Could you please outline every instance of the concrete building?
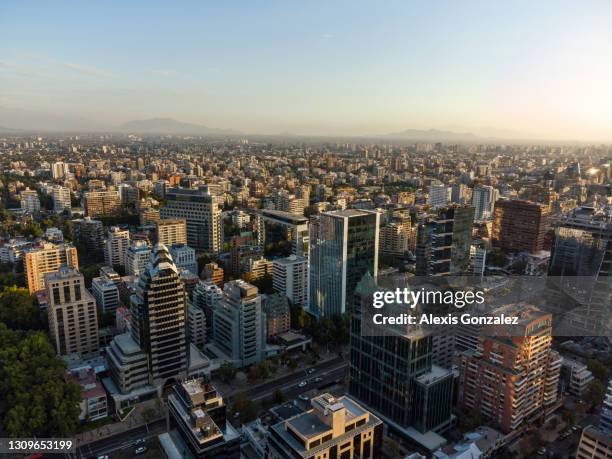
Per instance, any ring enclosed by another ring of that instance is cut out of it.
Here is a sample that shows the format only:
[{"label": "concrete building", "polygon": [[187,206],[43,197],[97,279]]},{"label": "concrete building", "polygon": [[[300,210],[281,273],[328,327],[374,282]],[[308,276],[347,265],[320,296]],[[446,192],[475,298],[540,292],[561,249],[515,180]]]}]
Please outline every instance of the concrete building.
[{"label": "concrete building", "polygon": [[224,291],[211,281],[200,281],[195,287],[192,296],[192,302],[194,306],[204,311],[205,315],[206,333],[206,339],[212,338],[213,311],[215,306],[221,299]]},{"label": "concrete building", "polygon": [[213,342],[237,367],[245,367],[255,363],[259,363],[264,356],[265,334],[261,305],[262,299],[256,287],[242,280],[236,280],[225,283],[223,291],[223,296],[213,309]]},{"label": "concrete building", "polygon": [[157,242],[163,244],[167,247],[170,247],[176,244],[187,244],[187,224],[185,219],[164,219],[156,222],[156,228]]},{"label": "concrete building", "polygon": [[606,393],[604,397],[600,418],[600,429],[609,435],[612,435],[612,379],[608,380],[608,385]]},{"label": "concrete building", "polygon": [[308,257],[309,250],[308,246],[309,242],[309,220],[301,214],[297,214],[278,210],[265,209],[257,216],[258,240],[258,246],[263,247],[269,243],[274,243],[280,241],[291,241],[291,254],[299,256]]},{"label": "concrete building", "polygon": [[276,259],[272,261],[272,269],[273,287],[275,291],[281,293],[293,304],[302,307],[307,307],[308,291],[308,263],[305,258],[292,255],[288,257]]},{"label": "concrete building", "polygon": [[579,445],[575,454],[575,459],[607,459],[612,458],[612,435],[601,430],[593,426],[587,426],[582,432]]},{"label": "concrete building", "polygon": [[519,315],[519,325],[513,326],[512,334],[516,336],[500,337],[480,336],[478,349],[465,351],[461,356],[459,404],[467,408],[478,411],[495,426],[505,433],[511,432],[524,422],[533,422],[547,414],[547,410],[556,403],[561,364],[561,358],[552,348],[552,316],[539,310],[533,306],[522,304],[516,304],[497,309],[495,314]]},{"label": "concrete building", "polygon": [[544,237],[549,211],[548,207],[540,204],[528,201],[501,199],[495,202],[493,225],[491,238],[493,245],[507,251],[536,253],[543,249]]},{"label": "concrete building", "polygon": [[115,281],[105,276],[95,277],[92,281],[91,288],[92,293],[96,300],[97,305],[101,312],[115,312],[120,304],[120,298],[118,286]]},{"label": "concrete building", "polygon": [[290,308],[286,296],[280,292],[276,294],[268,295],[263,295],[263,310],[265,315],[266,321],[267,340],[269,341],[278,335],[286,332],[290,330],[291,320]]},{"label": "concrete building", "polygon": [[125,261],[126,274],[132,276],[139,276],[145,269],[149,261],[151,255],[151,251],[146,241],[140,240],[134,240],[126,252]]},{"label": "concrete building", "polygon": [[54,185],[51,190],[51,195],[53,203],[53,208],[54,212],[58,213],[62,213],[66,210],[70,211],[71,207],[71,194],[69,189],[65,187],[57,185]]},{"label": "concrete building", "polygon": [[561,377],[566,384],[566,390],[571,394],[575,396],[580,397],[585,394],[594,378],[591,372],[584,363],[565,357],[562,357]]},{"label": "concrete building", "polygon": [[428,199],[427,203],[434,209],[445,206],[448,204],[451,196],[450,189],[448,186],[442,184],[440,185],[433,185],[429,187],[428,194]]},{"label": "concrete building", "polygon": [[481,185],[474,188],[472,195],[472,206],[475,210],[474,220],[478,222],[490,220],[493,218],[494,207],[499,196],[499,192],[491,186],[487,185]]},{"label": "concrete building", "polygon": [[84,193],[84,209],[87,216],[93,217],[101,215],[110,215],[118,212],[121,208],[121,199],[118,191],[90,191]]},{"label": "concrete building", "polygon": [[170,252],[173,260],[176,266],[180,269],[184,269],[190,271],[193,275],[198,276],[198,266],[196,256],[196,250],[185,244],[176,244],[170,247]]},{"label": "concrete building", "polygon": [[176,384],[168,397],[168,404],[170,432],[160,436],[160,442],[167,453],[168,457],[174,457],[174,452],[188,451],[191,458],[198,459],[237,459],[241,458],[240,449],[240,435],[226,419],[226,406],[222,397],[210,383],[201,378],[185,380]]},{"label": "concrete building", "polygon": [[118,266],[125,267],[126,261],[126,254],[130,244],[130,234],[128,229],[123,230],[116,226],[111,226],[108,231],[106,240],[104,242],[104,249],[105,263],[111,267]]},{"label": "concrete building", "polygon": [[76,353],[83,357],[90,357],[98,354],[99,345],[98,338],[98,325],[95,298],[86,290],[83,276],[74,268],[61,267],[58,271],[47,273],[45,279],[48,307],[49,329],[52,341],[58,355],[62,356]]},{"label": "concrete building", "polygon": [[189,303],[187,313],[187,323],[188,327],[187,334],[190,343],[201,349],[203,348],[206,342],[206,319],[204,310]]},{"label": "concrete building", "polygon": [[23,210],[32,214],[40,211],[40,200],[37,191],[26,188],[25,190],[21,191],[20,195],[21,201],[20,205]]},{"label": "concrete building", "polygon": [[108,416],[108,406],[106,393],[102,385],[96,378],[94,370],[91,366],[87,365],[81,367],[70,369],[67,374],[66,379],[68,381],[80,385],[82,389],[82,398],[79,406],[80,408],[79,421],[83,423],[96,421],[104,418]]},{"label": "concrete building", "polygon": [[165,194],[166,205],[160,209],[160,215],[162,219],[186,219],[187,242],[191,247],[211,253],[218,253],[222,250],[223,240],[223,227],[220,207],[221,201],[219,197],[211,193],[208,186],[202,186],[197,189],[182,188],[178,187],[168,189]]},{"label": "concrete building", "polygon": [[383,425],[382,421],[352,399],[346,396],[335,398],[330,394],[326,393],[311,399],[311,409],[274,425],[270,429],[268,459],[305,458],[311,459],[330,458],[350,458],[357,457],[365,459],[373,459],[381,457],[383,430]]},{"label": "concrete building", "polygon": [[222,288],[224,283],[224,269],[216,263],[212,262],[205,265],[202,271],[201,275],[202,279],[206,280],[210,280],[212,282],[220,288]]},{"label": "concrete building", "polygon": [[87,253],[91,254],[103,251],[104,245],[103,225],[101,221],[92,219],[91,217],[83,217],[85,218],[72,220],[70,221],[73,240],[86,250]]},{"label": "concrete building", "polygon": [[79,266],[76,248],[70,244],[61,244],[45,243],[41,246],[33,248],[26,251],[24,256],[26,277],[29,291],[32,294],[45,288],[45,274],[57,271],[62,266],[78,269]]}]

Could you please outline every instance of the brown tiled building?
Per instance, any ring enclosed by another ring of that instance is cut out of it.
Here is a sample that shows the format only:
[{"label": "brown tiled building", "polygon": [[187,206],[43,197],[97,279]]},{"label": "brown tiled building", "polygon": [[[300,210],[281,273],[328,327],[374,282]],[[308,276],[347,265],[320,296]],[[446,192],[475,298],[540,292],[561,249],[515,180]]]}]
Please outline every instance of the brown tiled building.
[{"label": "brown tiled building", "polygon": [[502,249],[512,251],[527,251],[531,253],[535,253],[543,249],[547,218],[549,214],[549,208],[541,204],[520,200],[499,200],[495,202],[494,219],[491,238],[493,245]]}]

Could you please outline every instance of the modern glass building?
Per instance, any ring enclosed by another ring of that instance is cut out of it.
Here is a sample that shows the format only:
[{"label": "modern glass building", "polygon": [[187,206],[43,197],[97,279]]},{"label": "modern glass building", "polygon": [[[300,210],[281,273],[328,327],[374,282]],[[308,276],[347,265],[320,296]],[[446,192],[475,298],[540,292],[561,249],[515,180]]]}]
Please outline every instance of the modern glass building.
[{"label": "modern glass building", "polygon": [[358,283],[366,272],[377,277],[380,214],[370,211],[350,209],[322,213],[317,221],[311,224],[310,232],[309,311],[317,317],[328,317],[348,311],[347,302],[351,299]]}]

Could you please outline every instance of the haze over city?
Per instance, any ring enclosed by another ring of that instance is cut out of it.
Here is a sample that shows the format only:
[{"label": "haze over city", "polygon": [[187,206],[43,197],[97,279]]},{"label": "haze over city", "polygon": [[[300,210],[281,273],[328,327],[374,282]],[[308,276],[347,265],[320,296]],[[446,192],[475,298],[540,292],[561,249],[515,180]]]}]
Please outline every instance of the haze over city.
[{"label": "haze over city", "polygon": [[612,73],[612,3],[603,1],[573,2],[368,2],[186,2],[179,5],[155,2],[108,2],[83,6],[80,2],[52,2],[6,1],[0,7],[0,126],[6,130],[116,130],[135,119],[170,118],[181,122],[251,134],[286,134],[339,136],[384,136],[410,129],[423,130],[436,129],[494,139],[606,142],[612,140],[612,88],[608,82]]}]

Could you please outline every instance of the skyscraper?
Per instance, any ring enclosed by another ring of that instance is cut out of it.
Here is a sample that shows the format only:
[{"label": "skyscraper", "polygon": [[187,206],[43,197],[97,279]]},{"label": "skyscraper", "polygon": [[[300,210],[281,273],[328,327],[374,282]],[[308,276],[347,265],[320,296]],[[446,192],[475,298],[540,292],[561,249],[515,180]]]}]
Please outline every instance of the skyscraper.
[{"label": "skyscraper", "polygon": [[318,222],[312,224],[310,235],[310,266],[309,309],[312,314],[319,317],[329,317],[336,314],[341,314],[347,311],[347,303],[351,301],[354,290],[360,280],[366,273],[370,273],[373,277],[377,277],[379,240],[380,214],[363,210],[348,209],[339,211],[325,212],[320,215]]},{"label": "skyscraper", "polygon": [[42,246],[31,249],[25,253],[25,269],[29,292],[32,294],[45,288],[45,274],[56,271],[62,266],[78,269],[78,260],[76,248],[70,244],[62,244],[44,243]]},{"label": "skyscraper", "polygon": [[526,252],[535,253],[543,249],[544,237],[549,210],[546,206],[528,201],[499,199],[495,204],[493,228],[491,237],[493,245],[507,251]]},{"label": "skyscraper", "polygon": [[272,268],[272,277],[274,290],[281,293],[289,299],[292,304],[302,307],[306,307],[308,293],[307,289],[308,273],[308,264],[305,258],[292,255],[291,256],[274,260]]},{"label": "skyscraper", "polygon": [[221,252],[223,241],[223,229],[221,211],[219,207],[220,201],[219,197],[211,193],[208,186],[202,186],[197,189],[192,189],[176,187],[167,190],[165,195],[166,205],[160,209],[160,215],[162,219],[186,219],[187,242],[191,247],[213,253]]},{"label": "skyscraper", "polygon": [[164,219],[156,222],[157,242],[165,245],[169,247],[176,244],[187,244],[187,225],[185,219]]},{"label": "skyscraper", "polygon": [[89,357],[97,354],[99,349],[98,334],[98,326],[96,308],[96,302],[94,298],[85,287],[83,275],[73,268],[68,268],[64,266],[57,271],[45,274],[45,278],[48,306],[49,329],[52,340],[58,355],[63,356],[76,353],[83,357]]},{"label": "skyscraper", "polygon": [[461,367],[459,403],[468,408],[479,412],[505,433],[512,431],[524,422],[531,422],[546,415],[546,410],[554,405],[557,399],[557,388],[561,366],[561,358],[552,348],[552,316],[530,305],[518,304],[501,308],[496,312],[519,316],[519,325],[512,329],[513,336],[496,337],[492,336],[480,336],[477,350],[466,350],[461,357]]},{"label": "skyscraper", "polygon": [[474,220],[479,222],[489,220],[493,218],[494,205],[498,198],[499,194],[497,190],[491,186],[487,185],[481,185],[474,188],[472,195],[472,205],[475,210]]},{"label": "skyscraper", "polygon": [[123,230],[116,226],[112,226],[108,231],[106,240],[104,242],[104,250],[105,262],[109,267],[119,266],[124,267],[126,262],[126,254],[130,244],[130,235],[129,230]]},{"label": "skyscraper", "polygon": [[53,203],[53,209],[55,213],[61,213],[65,211],[71,209],[71,194],[69,189],[65,187],[57,185],[54,185],[51,190],[51,195]]},{"label": "skyscraper", "polygon": [[438,185],[433,185],[429,187],[428,194],[428,199],[427,203],[433,208],[443,207],[447,205],[450,197],[450,188],[445,185],[442,184]]},{"label": "skyscraper", "polygon": [[179,272],[174,264],[167,248],[163,245],[157,244],[152,252],[150,262],[140,276],[134,294],[131,299],[131,310],[133,319],[131,332],[132,338],[148,357],[149,383],[158,387],[170,378],[182,378],[186,376],[188,364],[188,352],[186,316],[187,312],[184,286],[179,276]]},{"label": "skyscraper", "polygon": [[568,333],[577,334],[608,335],[612,329],[611,303],[612,291],[612,283],[609,278],[612,265],[612,213],[603,211],[598,211],[590,207],[582,207],[574,210],[559,221],[555,229],[547,280],[549,291],[553,298],[552,305],[563,305],[563,310],[556,311],[555,318],[562,319]]},{"label": "skyscraper", "polygon": [[420,222],[418,228],[416,250],[416,272],[418,276],[463,275],[468,272],[470,261],[470,250],[472,242],[472,230],[474,215],[474,209],[466,205],[452,205],[445,207],[439,208],[435,214]]},{"label": "skyscraper", "polygon": [[265,331],[262,312],[262,299],[256,287],[240,279],[225,283],[222,297],[215,305],[213,309],[213,341],[238,367],[243,367],[260,362],[263,357],[265,341],[264,335]]}]

